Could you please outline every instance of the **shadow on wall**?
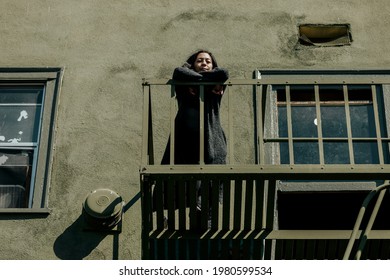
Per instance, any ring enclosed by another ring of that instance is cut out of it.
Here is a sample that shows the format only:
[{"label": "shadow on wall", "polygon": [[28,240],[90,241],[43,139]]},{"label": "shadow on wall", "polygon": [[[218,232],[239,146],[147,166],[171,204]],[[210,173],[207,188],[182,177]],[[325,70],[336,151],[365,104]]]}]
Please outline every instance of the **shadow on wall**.
[{"label": "shadow on wall", "polygon": [[88,256],[97,246],[109,233],[99,232],[94,232],[84,231],[84,218],[81,214],[78,219],[59,236],[56,240],[54,244],[54,251],[57,257],[64,260],[81,260]]},{"label": "shadow on wall", "polygon": [[[120,232],[108,232],[88,231],[84,230],[85,223],[84,222],[84,216],[80,215],[73,224],[68,227],[56,240],[54,244],[54,252],[59,259],[66,260],[81,260],[89,256],[102,240],[109,235],[113,236],[113,247],[112,256],[104,256],[105,258],[117,260],[118,259],[119,237]],[[123,211],[124,213],[132,207],[140,198],[140,193],[139,193],[131,199],[124,207]]]}]

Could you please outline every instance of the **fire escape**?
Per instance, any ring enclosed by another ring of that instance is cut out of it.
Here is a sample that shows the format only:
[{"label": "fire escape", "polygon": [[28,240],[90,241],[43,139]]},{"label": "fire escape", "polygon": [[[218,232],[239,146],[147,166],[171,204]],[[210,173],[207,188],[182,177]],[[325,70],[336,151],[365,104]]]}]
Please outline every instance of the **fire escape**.
[{"label": "fire escape", "polygon": [[[388,259],[390,255],[390,226],[381,214],[386,206],[386,196],[390,171],[389,160],[389,148],[390,72],[385,70],[322,71],[268,70],[260,71],[256,70],[252,79],[229,79],[224,83],[227,87],[223,98],[222,121],[228,140],[228,163],[224,165],[207,165],[202,158],[204,147],[204,126],[200,126],[200,153],[201,161],[199,165],[160,164],[161,156],[170,135],[174,135],[175,129],[174,122],[176,111],[175,86],[185,84],[166,79],[152,79],[143,81],[143,128],[142,155],[140,171],[142,210],[142,259]],[[212,182],[222,182],[222,199],[219,188],[201,188],[203,210],[200,219],[196,219],[196,182],[206,185]],[[319,208],[321,213],[311,212],[292,196],[308,194],[325,204]],[[213,83],[190,83],[200,87],[200,125],[204,120],[204,87]],[[340,208],[335,207],[335,201],[324,202],[324,197],[341,199]],[[174,158],[174,141],[170,141],[171,160]],[[343,218],[343,212],[351,212],[352,217]],[[302,207],[303,214],[296,211]],[[376,226],[378,218],[381,224]]]}]

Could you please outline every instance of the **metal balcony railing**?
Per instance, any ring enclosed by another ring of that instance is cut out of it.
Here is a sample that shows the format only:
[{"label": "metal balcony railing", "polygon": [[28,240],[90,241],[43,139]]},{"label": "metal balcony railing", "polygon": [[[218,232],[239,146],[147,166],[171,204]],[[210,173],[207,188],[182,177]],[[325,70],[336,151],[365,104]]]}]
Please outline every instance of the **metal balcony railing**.
[{"label": "metal balcony railing", "polygon": [[[278,230],[274,224],[276,185],[277,180],[387,180],[390,169],[388,152],[390,139],[387,135],[386,117],[387,113],[387,91],[382,87],[390,84],[390,73],[382,71],[271,71],[255,72],[254,79],[228,80],[224,82],[226,89],[223,99],[221,117],[228,141],[228,160],[226,165],[209,165],[204,163],[204,87],[215,83],[186,83],[169,80],[143,80],[144,91],[142,156],[140,169],[142,204],[142,235],[143,259],[213,259],[242,258],[246,259],[291,258],[328,258],[341,259],[353,230]],[[165,165],[159,164],[169,135],[175,135],[175,124],[176,109],[175,88],[179,85],[191,85],[200,87],[200,131],[199,135],[200,151],[200,163],[196,165],[174,165],[174,137],[170,137],[170,164]],[[336,104],[345,111],[345,135],[332,136],[325,133],[326,119],[322,108]],[[306,136],[297,134],[294,116],[295,106],[304,106],[313,108],[316,127],[313,135]],[[363,100],[370,114],[371,132],[367,135],[357,135],[351,107]],[[302,162],[298,148],[301,143],[315,146],[314,161]],[[342,97],[330,104],[329,100],[323,101],[322,90],[340,88]],[[347,155],[339,161],[329,156],[329,148],[333,145],[344,148],[340,150]],[[312,90],[312,100],[295,100],[297,89]],[[390,231],[372,231],[370,237],[374,240],[390,239]],[[197,215],[197,198],[200,194],[203,211]],[[286,117],[284,121],[279,118],[281,110],[286,110]],[[365,149],[360,147],[370,147],[369,152],[361,156]],[[359,94],[365,97],[360,99],[352,97]],[[285,121],[285,130],[280,128]],[[200,184],[206,187],[196,188]]]}]

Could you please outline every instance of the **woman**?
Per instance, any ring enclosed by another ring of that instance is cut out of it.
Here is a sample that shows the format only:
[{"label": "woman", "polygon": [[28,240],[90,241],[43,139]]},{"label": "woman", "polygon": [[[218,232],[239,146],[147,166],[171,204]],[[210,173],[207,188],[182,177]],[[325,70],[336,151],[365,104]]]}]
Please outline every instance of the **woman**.
[{"label": "woman", "polygon": [[[199,140],[200,136],[199,113],[199,86],[176,86],[176,95],[178,103],[178,111],[175,120],[175,164],[200,164],[200,145]],[[205,86],[204,95],[204,119],[205,147],[204,158],[206,164],[225,164],[227,147],[225,134],[222,128],[219,115],[221,99],[225,88],[221,85],[213,85],[211,86]],[[173,80],[183,82],[223,82],[228,79],[228,71],[219,67],[215,58],[209,51],[201,50],[190,56],[184,65],[175,69],[173,75]],[[169,164],[170,144],[168,143],[162,160],[162,164]]]},{"label": "woman", "polygon": [[[200,86],[187,86],[177,85],[175,88],[178,105],[178,111],[175,119],[174,164],[200,164]],[[226,138],[220,122],[220,106],[225,87],[221,85],[209,85],[204,87],[204,164],[226,164],[227,147]],[[173,75],[173,80],[181,82],[220,82],[222,83],[228,79],[228,71],[219,67],[215,58],[211,52],[204,50],[200,50],[190,56],[184,65],[175,69]],[[200,224],[201,198],[201,194],[202,182],[198,180],[196,184],[197,194],[197,223]],[[170,142],[169,140],[162,160],[162,164],[170,164]],[[221,183],[209,181],[207,184],[210,189],[214,186],[221,190]],[[208,227],[211,227],[211,212],[208,213],[209,221]],[[178,194],[176,191],[175,208],[177,208]],[[167,198],[164,197],[165,205],[167,205]],[[211,209],[211,202],[209,202],[209,209]],[[181,186],[176,186],[176,189]]]}]

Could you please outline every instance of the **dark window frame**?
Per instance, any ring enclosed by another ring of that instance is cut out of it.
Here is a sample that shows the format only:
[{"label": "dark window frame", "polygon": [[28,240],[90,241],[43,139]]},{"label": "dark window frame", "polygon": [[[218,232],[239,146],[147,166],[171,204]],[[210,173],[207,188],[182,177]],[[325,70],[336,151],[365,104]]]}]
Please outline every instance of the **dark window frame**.
[{"label": "dark window frame", "polygon": [[48,206],[48,193],[50,182],[53,154],[53,148],[55,136],[55,125],[59,93],[63,75],[63,68],[0,68],[0,86],[16,86],[35,85],[42,86],[44,93],[44,98],[42,101],[42,105],[39,128],[39,139],[36,146],[32,145],[24,147],[17,144],[14,146],[8,144],[1,148],[21,150],[34,150],[34,154],[32,170],[32,181],[30,185],[31,191],[27,193],[28,199],[27,207],[21,208],[0,208],[0,213],[43,213],[47,214],[50,212]]}]

